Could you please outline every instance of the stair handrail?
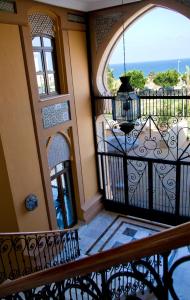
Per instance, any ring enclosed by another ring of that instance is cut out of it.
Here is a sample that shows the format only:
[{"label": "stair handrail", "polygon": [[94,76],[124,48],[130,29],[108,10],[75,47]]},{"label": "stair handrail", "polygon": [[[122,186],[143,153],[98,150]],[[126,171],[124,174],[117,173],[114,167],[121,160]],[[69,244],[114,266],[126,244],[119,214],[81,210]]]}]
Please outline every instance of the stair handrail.
[{"label": "stair handrail", "polygon": [[77,259],[80,255],[79,241],[78,236],[78,230],[76,227],[71,229],[61,230],[30,232],[12,232],[0,233],[0,284],[9,279],[11,280],[28,275],[28,274],[36,272]]},{"label": "stair handrail", "polygon": [[57,233],[61,233],[73,231],[79,229],[79,226],[77,225],[71,228],[65,229],[61,229],[41,231],[37,231],[25,232],[21,232],[17,231],[13,232],[0,232],[0,237],[2,236],[6,236],[11,235],[9,236],[24,235],[41,234],[46,234],[50,233],[48,234]]},{"label": "stair handrail", "polygon": [[89,273],[103,270],[117,264],[125,263],[140,259],[146,256],[150,256],[158,253],[162,254],[173,249],[179,248],[190,244],[190,222],[166,230],[148,237],[120,246],[116,248],[99,253],[88,257],[82,258],[76,261],[70,262],[62,266],[59,266],[22,277],[13,281],[3,283],[0,287],[0,297],[5,297],[3,296],[14,294],[21,291],[29,290],[33,288],[70,278],[74,276],[84,275]]}]

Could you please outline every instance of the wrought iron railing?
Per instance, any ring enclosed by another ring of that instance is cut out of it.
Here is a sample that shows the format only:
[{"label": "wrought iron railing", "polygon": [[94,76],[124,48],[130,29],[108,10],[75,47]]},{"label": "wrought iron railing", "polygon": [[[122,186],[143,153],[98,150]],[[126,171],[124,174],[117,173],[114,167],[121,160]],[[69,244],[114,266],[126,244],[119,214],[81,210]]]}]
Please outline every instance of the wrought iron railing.
[{"label": "wrought iron railing", "polygon": [[80,255],[78,235],[78,231],[77,230],[59,231],[40,232],[26,233],[6,233],[0,234],[0,283],[8,279],[12,280],[21,276],[22,276],[58,265],[77,259]]},{"label": "wrought iron railing", "polygon": [[133,215],[137,217],[174,225],[186,222],[190,219],[190,187],[189,182],[190,166],[189,161],[183,161],[165,160],[158,158],[138,157],[116,153],[98,153],[100,173],[100,185],[103,195],[103,203],[106,209],[120,213]]},{"label": "wrought iron railing", "polygon": [[189,223],[158,233],[150,237],[135,241],[117,248],[113,249],[57,267],[30,275],[4,284],[0,288],[0,295],[1,299],[15,300],[34,299],[57,299],[78,300],[85,299],[92,300],[130,299],[137,300],[146,299],[146,295],[151,299],[165,300],[172,299],[176,300],[183,299],[189,299],[189,269],[188,264],[190,260],[189,250],[190,238],[190,222]]},{"label": "wrought iron railing", "polygon": [[190,220],[190,127],[190,95],[185,91],[180,90],[166,91],[144,91],[139,92],[140,110],[140,114],[134,125],[134,127],[127,135],[122,129],[121,122],[125,122],[126,113],[124,103],[116,98],[108,96],[100,97],[96,97],[96,136],[99,173],[99,184],[102,191],[104,204],[107,209],[122,213],[130,214],[135,216],[175,225]]},{"label": "wrought iron railing", "polygon": [[[155,116],[162,116],[175,117],[179,116],[184,117],[190,117],[190,95],[187,91],[179,90],[174,90],[172,91],[141,91],[137,93],[139,97],[140,105],[140,116],[144,116],[148,115]],[[122,101],[118,100],[113,96],[101,96],[99,97],[95,97],[96,101],[96,115],[105,114],[112,115],[114,120],[115,111],[113,111],[117,108],[122,116]]]},{"label": "wrought iron railing", "polygon": [[138,93],[140,99],[141,115],[142,116],[148,115],[155,116],[163,116],[174,117],[178,116],[185,117],[189,117],[190,115],[190,95],[186,92],[188,91],[178,90],[175,90],[171,91],[157,91],[153,92],[149,91],[147,92],[143,91]]}]

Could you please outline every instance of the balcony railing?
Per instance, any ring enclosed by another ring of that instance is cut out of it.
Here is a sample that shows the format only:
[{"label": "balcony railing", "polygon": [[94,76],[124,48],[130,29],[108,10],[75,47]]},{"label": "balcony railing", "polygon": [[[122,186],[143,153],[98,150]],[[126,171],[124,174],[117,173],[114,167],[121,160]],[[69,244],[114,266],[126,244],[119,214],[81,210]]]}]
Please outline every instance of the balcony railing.
[{"label": "balcony railing", "polygon": [[114,153],[103,153],[99,152],[98,154],[100,175],[100,185],[103,195],[103,201],[104,207],[108,210],[124,214],[127,214],[154,221],[175,225],[186,222],[190,219],[190,212],[189,208],[190,198],[190,187],[189,182],[190,166],[189,161],[182,161],[166,160],[153,158],[133,156]]},{"label": "balcony railing", "polygon": [[[140,103],[140,115],[143,116],[149,115],[154,116],[159,116],[178,117],[176,116],[185,117],[190,117],[190,95],[187,91],[179,90],[174,90],[172,91],[142,91],[138,92],[139,99]],[[114,107],[121,107],[121,114],[122,112],[122,102],[118,100],[113,96],[103,96],[99,97],[96,97],[96,115],[104,114],[107,115],[114,115]]]},{"label": "balcony railing", "polygon": [[67,231],[54,231],[42,232],[20,233],[0,233],[0,283],[8,279],[12,280],[19,277],[58,265],[64,264],[67,262],[77,259],[80,255],[78,236],[78,230],[69,230]]},{"label": "balcony railing", "polygon": [[108,209],[117,212],[129,214],[140,217],[174,225],[190,220],[190,141],[190,96],[186,91],[146,91],[139,93],[140,109],[140,115],[132,131],[128,134],[122,131],[120,126],[120,122],[125,119],[126,113],[122,101],[117,100],[115,97],[105,96],[96,98],[96,135],[100,185],[103,195],[104,206]]},{"label": "balcony railing", "polygon": [[189,250],[190,240],[190,222],[140,240],[138,240],[110,250],[60,266],[46,270],[20,278],[11,282],[7,282],[0,286],[0,295],[1,299],[23,300],[28,299],[56,299],[79,300],[83,299],[94,300],[128,299],[132,300],[145,300],[147,295],[151,299],[165,300],[172,299],[176,300],[183,299],[189,299],[189,269],[188,264],[190,260]]}]

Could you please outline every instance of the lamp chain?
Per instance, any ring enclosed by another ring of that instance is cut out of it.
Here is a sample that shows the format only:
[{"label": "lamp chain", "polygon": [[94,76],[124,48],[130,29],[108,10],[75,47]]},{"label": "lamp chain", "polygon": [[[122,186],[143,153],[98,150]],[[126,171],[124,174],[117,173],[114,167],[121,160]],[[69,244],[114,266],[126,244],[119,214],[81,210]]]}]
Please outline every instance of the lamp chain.
[{"label": "lamp chain", "polygon": [[[123,34],[122,32],[123,38],[123,51],[124,65],[124,74],[126,74],[126,63],[125,48],[125,34],[124,19],[124,8],[123,10],[123,18],[122,16],[123,22],[123,27],[122,25],[123,29],[122,27]],[[122,7],[124,7],[124,0],[122,0]]]}]

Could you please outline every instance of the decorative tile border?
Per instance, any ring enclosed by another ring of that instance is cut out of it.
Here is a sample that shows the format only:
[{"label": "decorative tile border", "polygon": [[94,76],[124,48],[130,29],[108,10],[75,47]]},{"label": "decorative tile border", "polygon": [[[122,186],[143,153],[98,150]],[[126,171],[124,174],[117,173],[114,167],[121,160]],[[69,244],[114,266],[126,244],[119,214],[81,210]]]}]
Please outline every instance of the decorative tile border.
[{"label": "decorative tile border", "polygon": [[65,101],[67,102],[52,105],[42,108],[42,114],[43,126],[45,129],[50,128],[57,125],[62,124],[70,120],[70,112],[69,101]]},{"label": "decorative tile border", "polygon": [[[109,245],[112,240],[113,244],[113,247],[115,247],[116,243],[124,244],[123,240],[120,239],[118,235],[120,231],[124,231],[122,232],[125,240],[126,237],[127,238],[129,242],[133,241],[139,238],[139,233],[140,233],[144,232],[143,237],[148,236],[153,233],[159,232],[158,226],[153,226],[146,224],[139,224],[136,222],[134,222],[127,217],[119,215],[118,215],[104,231],[88,249],[85,254],[88,255],[94,254],[96,252],[100,252],[106,250],[107,246]],[[133,236],[124,234],[125,229],[129,230],[133,230],[135,234]]]}]

